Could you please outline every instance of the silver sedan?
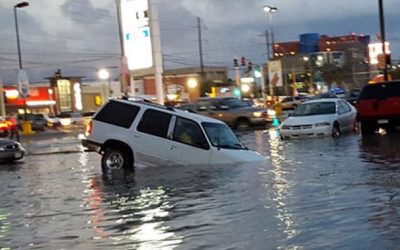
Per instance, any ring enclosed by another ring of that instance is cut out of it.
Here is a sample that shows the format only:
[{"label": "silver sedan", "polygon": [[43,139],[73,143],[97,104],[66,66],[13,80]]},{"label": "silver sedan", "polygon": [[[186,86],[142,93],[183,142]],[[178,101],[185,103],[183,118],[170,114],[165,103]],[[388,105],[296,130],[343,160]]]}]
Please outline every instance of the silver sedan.
[{"label": "silver sedan", "polygon": [[331,99],[322,99],[309,101],[305,102],[297,107],[290,117],[286,118],[282,123],[280,127],[280,134],[283,139],[299,138],[323,136],[339,137],[342,133],[347,132],[354,131],[356,124],[356,118],[357,112],[355,108],[346,101],[338,98],[333,98]]}]

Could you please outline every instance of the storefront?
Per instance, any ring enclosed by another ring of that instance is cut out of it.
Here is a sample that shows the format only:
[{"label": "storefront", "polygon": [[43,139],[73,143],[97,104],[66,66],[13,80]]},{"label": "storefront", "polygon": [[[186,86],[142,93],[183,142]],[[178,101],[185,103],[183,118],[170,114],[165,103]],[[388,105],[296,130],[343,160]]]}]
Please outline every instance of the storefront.
[{"label": "storefront", "polygon": [[54,113],[54,109],[56,102],[52,97],[52,92],[48,84],[31,84],[29,90],[29,96],[25,99],[19,96],[19,93],[16,87],[12,86],[4,86],[4,98],[6,110],[6,114],[16,113],[21,114],[25,113],[24,112],[26,102],[26,107],[27,113]]}]

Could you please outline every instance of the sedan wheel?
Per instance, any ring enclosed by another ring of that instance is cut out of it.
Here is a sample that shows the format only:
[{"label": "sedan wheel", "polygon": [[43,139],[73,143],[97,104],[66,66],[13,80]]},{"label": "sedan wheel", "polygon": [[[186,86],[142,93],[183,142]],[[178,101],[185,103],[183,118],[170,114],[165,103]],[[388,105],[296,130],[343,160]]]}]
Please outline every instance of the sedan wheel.
[{"label": "sedan wheel", "polygon": [[332,130],[332,136],[333,138],[337,138],[341,136],[341,134],[340,129],[338,124],[334,124]]}]

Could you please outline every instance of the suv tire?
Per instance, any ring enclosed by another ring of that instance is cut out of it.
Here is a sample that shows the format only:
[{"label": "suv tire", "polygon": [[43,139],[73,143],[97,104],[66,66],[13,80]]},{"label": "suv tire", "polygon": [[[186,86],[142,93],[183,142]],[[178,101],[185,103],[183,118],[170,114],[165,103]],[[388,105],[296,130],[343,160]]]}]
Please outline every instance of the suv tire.
[{"label": "suv tire", "polygon": [[121,147],[112,146],[110,147],[105,149],[101,160],[102,170],[103,174],[108,174],[109,171],[111,171],[123,169],[128,169],[132,167],[133,165],[133,157],[129,151]]},{"label": "suv tire", "polygon": [[368,122],[360,122],[361,132],[362,136],[363,135],[373,134],[374,133],[376,129],[376,125],[372,124],[374,123]]}]

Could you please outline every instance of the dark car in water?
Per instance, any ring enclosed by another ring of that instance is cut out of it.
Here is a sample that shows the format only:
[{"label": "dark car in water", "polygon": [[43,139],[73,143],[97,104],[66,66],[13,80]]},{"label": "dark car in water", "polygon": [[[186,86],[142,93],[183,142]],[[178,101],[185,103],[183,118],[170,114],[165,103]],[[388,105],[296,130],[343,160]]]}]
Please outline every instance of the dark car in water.
[{"label": "dark car in water", "polygon": [[39,131],[44,131],[47,125],[47,121],[43,114],[27,114],[25,119],[25,116],[26,115],[21,114],[17,116],[20,124],[26,119],[27,120],[31,122],[31,126],[32,130]]},{"label": "dark car in water", "polygon": [[15,141],[7,139],[0,139],[0,162],[11,162],[22,159],[23,158],[25,154],[25,150],[21,145],[21,144]]}]

